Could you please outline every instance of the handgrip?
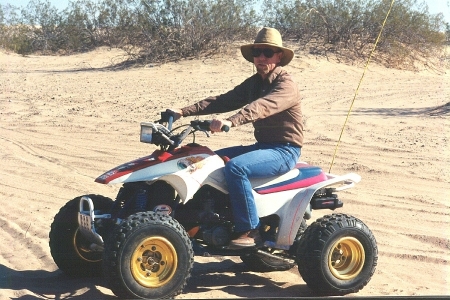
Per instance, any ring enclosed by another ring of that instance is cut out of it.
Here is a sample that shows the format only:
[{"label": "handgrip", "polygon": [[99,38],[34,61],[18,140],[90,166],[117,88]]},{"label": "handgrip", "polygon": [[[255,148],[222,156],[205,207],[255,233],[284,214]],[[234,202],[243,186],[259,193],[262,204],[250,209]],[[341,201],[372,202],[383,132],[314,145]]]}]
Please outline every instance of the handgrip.
[{"label": "handgrip", "polygon": [[158,121],[156,122],[160,123],[167,122],[167,128],[170,132],[172,129],[173,123],[175,119],[174,115],[173,115],[169,109],[165,110],[167,111],[161,112],[161,119]]},{"label": "handgrip", "polygon": [[167,127],[170,132],[172,130],[173,120],[174,122],[174,117],[173,115],[169,115],[168,121],[168,125]]},{"label": "handgrip", "polygon": [[[210,131],[211,120],[194,120],[192,121],[191,122],[191,126],[198,130],[209,131]],[[223,125],[221,128],[221,131],[226,132],[228,132],[230,129],[231,128],[227,125]]]}]

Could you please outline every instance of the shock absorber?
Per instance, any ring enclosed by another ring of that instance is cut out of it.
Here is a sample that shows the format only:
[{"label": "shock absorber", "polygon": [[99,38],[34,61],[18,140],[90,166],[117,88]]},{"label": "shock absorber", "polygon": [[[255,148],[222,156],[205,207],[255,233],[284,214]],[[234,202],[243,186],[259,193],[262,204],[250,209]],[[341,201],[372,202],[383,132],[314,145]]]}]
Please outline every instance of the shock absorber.
[{"label": "shock absorber", "polygon": [[142,211],[146,210],[147,202],[147,191],[144,189],[139,189],[137,192],[136,196],[135,205],[135,209],[138,211]]}]

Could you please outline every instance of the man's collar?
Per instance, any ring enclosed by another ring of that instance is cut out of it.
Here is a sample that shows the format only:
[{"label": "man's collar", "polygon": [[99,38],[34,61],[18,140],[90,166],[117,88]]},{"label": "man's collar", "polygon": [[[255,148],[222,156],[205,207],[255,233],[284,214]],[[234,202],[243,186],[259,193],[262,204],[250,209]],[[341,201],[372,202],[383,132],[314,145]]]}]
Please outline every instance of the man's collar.
[{"label": "man's collar", "polygon": [[277,66],[269,73],[266,79],[270,85],[277,77],[278,77],[282,70],[283,70],[281,66]]}]

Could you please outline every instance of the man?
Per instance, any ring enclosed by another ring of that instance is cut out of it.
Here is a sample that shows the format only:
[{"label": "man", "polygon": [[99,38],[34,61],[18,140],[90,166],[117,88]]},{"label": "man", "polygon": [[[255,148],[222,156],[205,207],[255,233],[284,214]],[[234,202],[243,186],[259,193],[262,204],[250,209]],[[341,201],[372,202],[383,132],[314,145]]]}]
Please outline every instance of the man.
[{"label": "man", "polygon": [[216,151],[217,155],[230,157],[224,168],[225,178],[228,186],[233,214],[235,230],[237,237],[230,242],[229,248],[240,248],[260,246],[262,242],[259,230],[259,219],[249,178],[258,178],[284,174],[293,168],[299,159],[303,142],[303,125],[299,91],[291,76],[281,67],[288,64],[292,59],[294,54],[291,49],[283,47],[281,35],[275,28],[263,28],[258,34],[253,44],[241,45],[241,52],[244,58],[255,65],[257,73],[247,79],[233,89],[222,95],[207,98],[193,105],[178,109],[169,109],[176,119],[188,116],[227,112],[240,109],[237,113],[226,119],[214,119],[211,123],[210,128],[212,132],[220,132],[223,125],[233,127],[248,123],[253,123],[256,143],[252,145],[231,147]]}]

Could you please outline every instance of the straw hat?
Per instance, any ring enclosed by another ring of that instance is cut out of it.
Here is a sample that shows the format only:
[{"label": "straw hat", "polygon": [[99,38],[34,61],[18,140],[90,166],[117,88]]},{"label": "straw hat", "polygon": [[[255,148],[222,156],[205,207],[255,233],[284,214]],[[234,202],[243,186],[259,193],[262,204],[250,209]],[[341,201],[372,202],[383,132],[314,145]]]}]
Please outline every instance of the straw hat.
[{"label": "straw hat", "polygon": [[287,65],[292,59],[294,55],[293,49],[286,48],[282,46],[282,39],[281,35],[279,31],[273,28],[264,27],[259,31],[253,44],[249,44],[241,46],[241,52],[244,58],[248,61],[253,63],[254,62],[252,54],[252,48],[255,44],[262,45],[273,46],[279,48],[283,53],[283,57],[281,58],[280,65],[283,66]]}]

